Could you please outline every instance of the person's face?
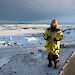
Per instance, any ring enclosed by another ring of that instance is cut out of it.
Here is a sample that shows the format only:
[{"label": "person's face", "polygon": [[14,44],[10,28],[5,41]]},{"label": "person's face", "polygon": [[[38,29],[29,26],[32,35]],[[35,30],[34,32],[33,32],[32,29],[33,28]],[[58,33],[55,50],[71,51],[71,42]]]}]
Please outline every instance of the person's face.
[{"label": "person's face", "polygon": [[52,22],[52,27],[56,27],[56,22],[54,22],[56,21]]}]

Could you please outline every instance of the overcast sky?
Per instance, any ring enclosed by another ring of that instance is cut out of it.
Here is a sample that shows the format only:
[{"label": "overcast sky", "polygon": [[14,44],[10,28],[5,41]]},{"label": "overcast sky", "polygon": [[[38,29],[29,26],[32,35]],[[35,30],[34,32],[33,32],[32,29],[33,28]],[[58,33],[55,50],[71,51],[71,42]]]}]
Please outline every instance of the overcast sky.
[{"label": "overcast sky", "polygon": [[16,21],[25,21],[29,20],[27,21],[42,20],[54,18],[58,18],[62,20],[70,21],[74,21],[75,17],[75,0],[0,0],[0,20]]}]

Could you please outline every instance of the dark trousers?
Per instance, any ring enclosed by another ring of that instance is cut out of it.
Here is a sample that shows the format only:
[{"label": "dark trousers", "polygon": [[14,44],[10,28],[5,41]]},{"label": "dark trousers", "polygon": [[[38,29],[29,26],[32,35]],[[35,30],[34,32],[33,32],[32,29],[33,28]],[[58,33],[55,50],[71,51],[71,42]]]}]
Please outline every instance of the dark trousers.
[{"label": "dark trousers", "polygon": [[54,55],[50,53],[48,55],[49,64],[52,64],[52,60],[53,61],[55,65],[56,65],[59,60],[59,56],[58,55]]}]

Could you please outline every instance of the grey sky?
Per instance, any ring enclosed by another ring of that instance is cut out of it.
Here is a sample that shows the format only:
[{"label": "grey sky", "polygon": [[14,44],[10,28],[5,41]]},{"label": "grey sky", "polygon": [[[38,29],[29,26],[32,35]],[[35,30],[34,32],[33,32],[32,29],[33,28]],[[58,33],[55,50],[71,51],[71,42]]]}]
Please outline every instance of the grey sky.
[{"label": "grey sky", "polygon": [[63,17],[61,18],[65,17],[63,18],[68,17],[69,17],[73,18],[75,15],[74,16],[75,10],[75,1],[73,0],[0,0],[0,20],[7,20],[18,21],[22,21],[29,20],[29,21],[33,20],[48,19],[53,17],[57,18],[55,17]]}]

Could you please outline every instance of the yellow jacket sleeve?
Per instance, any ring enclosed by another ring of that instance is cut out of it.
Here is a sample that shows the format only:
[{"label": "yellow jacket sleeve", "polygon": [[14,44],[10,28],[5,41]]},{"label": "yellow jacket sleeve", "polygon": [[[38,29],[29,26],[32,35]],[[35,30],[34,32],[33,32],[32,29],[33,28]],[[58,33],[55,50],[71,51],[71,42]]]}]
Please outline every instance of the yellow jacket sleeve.
[{"label": "yellow jacket sleeve", "polygon": [[44,37],[45,40],[48,40],[48,34],[49,36],[48,31],[49,30],[46,30],[43,37]]},{"label": "yellow jacket sleeve", "polygon": [[59,41],[63,38],[63,34],[62,31],[58,31],[55,36],[55,40],[58,41]]}]

